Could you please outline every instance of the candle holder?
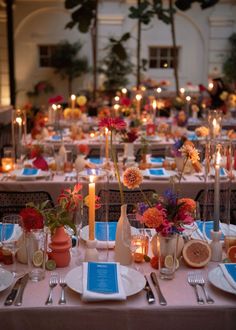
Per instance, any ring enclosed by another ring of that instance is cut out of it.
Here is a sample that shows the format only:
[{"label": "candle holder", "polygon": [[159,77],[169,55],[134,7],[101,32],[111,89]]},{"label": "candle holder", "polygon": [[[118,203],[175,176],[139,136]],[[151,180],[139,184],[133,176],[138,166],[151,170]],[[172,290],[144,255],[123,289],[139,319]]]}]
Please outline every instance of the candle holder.
[{"label": "candle holder", "polygon": [[20,158],[22,154],[23,149],[22,145],[26,143],[26,139],[27,125],[26,115],[25,111],[20,109],[17,109],[12,111],[12,140],[14,152],[14,156],[16,160],[17,159]]},{"label": "candle holder", "polygon": [[211,230],[211,237],[212,241],[210,245],[211,251],[211,261],[215,261],[218,262],[222,261],[222,244],[220,241],[222,234],[222,232],[220,231],[215,231]]},{"label": "candle holder", "polygon": [[209,134],[209,135],[211,139],[215,139],[219,137],[220,137],[221,133],[222,124],[221,126],[222,119],[222,111],[220,110],[209,110],[208,115]]},{"label": "candle holder", "polygon": [[[99,197],[101,189],[106,192],[108,191],[108,176],[106,170],[94,169],[87,169],[78,173],[78,182],[82,184],[83,190],[82,195],[85,196],[81,214],[82,220],[82,225],[83,239],[86,241],[85,258],[86,261],[95,261],[101,258],[98,254],[97,247],[99,248],[101,244],[104,251],[108,250],[108,238],[109,236],[107,223],[108,219],[108,205],[107,198],[109,194],[105,193],[103,199]],[[99,220],[99,224],[96,223],[96,219]],[[99,226],[101,224],[103,224],[102,228]],[[102,245],[100,240],[103,240]],[[107,252],[105,255],[107,259]],[[98,231],[101,230],[102,232]]]}]

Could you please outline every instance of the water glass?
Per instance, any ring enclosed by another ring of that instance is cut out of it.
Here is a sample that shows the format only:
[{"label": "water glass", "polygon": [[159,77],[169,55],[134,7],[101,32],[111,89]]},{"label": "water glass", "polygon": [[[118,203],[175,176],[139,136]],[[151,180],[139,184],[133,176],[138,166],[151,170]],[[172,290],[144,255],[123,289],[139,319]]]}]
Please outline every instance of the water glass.
[{"label": "water glass", "polygon": [[167,236],[163,236],[160,232],[158,235],[159,241],[159,275],[161,279],[167,279],[169,280],[174,278],[176,267],[176,257],[177,239],[178,235],[176,234],[171,235]]},{"label": "water glass", "polygon": [[12,271],[15,275],[17,272],[15,257],[16,253],[19,247],[18,246],[18,240],[22,232],[22,230],[20,226],[20,224],[22,220],[21,216],[17,214],[10,214],[8,215],[3,217],[1,227],[1,239],[3,255],[4,263],[7,264],[12,264]]}]

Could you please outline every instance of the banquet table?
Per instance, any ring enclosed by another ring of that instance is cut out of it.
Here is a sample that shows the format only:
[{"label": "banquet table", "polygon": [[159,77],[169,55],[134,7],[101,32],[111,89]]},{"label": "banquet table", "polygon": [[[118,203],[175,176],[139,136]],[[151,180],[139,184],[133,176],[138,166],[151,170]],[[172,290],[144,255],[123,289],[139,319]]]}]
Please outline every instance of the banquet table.
[{"label": "banquet table", "polygon": [[[22,306],[18,307],[14,306],[4,306],[4,301],[11,289],[10,287],[4,291],[0,292],[0,319],[1,329],[15,330],[44,329],[56,330],[83,329],[93,329],[102,330],[106,329],[123,330],[149,329],[182,330],[183,328],[197,330],[204,328],[211,330],[231,330],[235,329],[236,316],[236,295],[225,292],[215,287],[207,281],[207,288],[215,303],[211,304],[198,305],[196,299],[193,289],[187,282],[187,273],[194,269],[187,268],[180,260],[180,268],[176,271],[174,280],[159,280],[161,289],[167,301],[167,306],[159,306],[158,298],[150,280],[150,284],[153,289],[156,300],[154,304],[148,305],[146,298],[146,292],[143,290],[121,302],[108,301],[88,303],[82,301],[80,294],[67,287],[66,292],[67,305],[58,305],[60,290],[59,284],[54,290],[53,299],[53,305],[47,307],[45,304],[49,289],[48,285],[50,273],[47,270],[45,279],[39,282],[35,283],[28,281],[24,293]],[[154,271],[148,263],[130,265],[139,271],[146,274],[149,280],[151,271]],[[76,266],[76,257],[72,257],[69,267],[56,269],[59,275],[63,276]],[[209,271],[218,265],[214,262],[210,262],[209,266],[203,269],[205,279]],[[113,251],[109,250],[108,260],[113,260]]]},{"label": "banquet table", "polygon": [[[67,188],[73,185],[77,182],[77,175],[74,176],[72,181],[65,181],[65,175],[62,174],[58,175],[56,174],[53,178],[53,180],[48,180],[45,178],[34,180],[30,180],[24,181],[20,180],[16,180],[10,177],[7,177],[7,180],[2,180],[4,174],[0,175],[0,191],[19,191],[23,192],[28,191],[44,191],[48,192],[51,196],[55,204],[59,195],[64,188]],[[184,177],[178,185],[178,190],[181,197],[187,197],[195,199],[199,191],[203,190],[206,185],[202,177],[200,177],[194,174],[190,175],[184,175]],[[161,194],[171,187],[170,180],[151,179],[145,178],[142,184],[142,190],[148,189],[152,189]],[[113,178],[109,182],[109,189],[113,189],[117,190],[119,189],[117,180]],[[101,189],[104,189],[104,182],[98,182],[96,185],[96,190],[97,194]],[[208,188],[214,189],[214,177],[208,183]],[[231,189],[236,189],[236,179],[234,179],[231,185]],[[221,180],[221,189],[227,184],[227,180]],[[235,175],[236,175],[236,171],[233,171]],[[174,176],[175,172],[171,172]]]}]

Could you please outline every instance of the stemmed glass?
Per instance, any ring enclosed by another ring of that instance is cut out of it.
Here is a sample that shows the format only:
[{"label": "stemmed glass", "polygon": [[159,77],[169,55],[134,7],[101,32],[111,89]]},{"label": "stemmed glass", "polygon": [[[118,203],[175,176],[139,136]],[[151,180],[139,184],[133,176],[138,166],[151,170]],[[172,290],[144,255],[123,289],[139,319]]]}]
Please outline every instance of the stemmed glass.
[{"label": "stemmed glass", "polygon": [[76,242],[75,246],[72,251],[73,255],[76,257],[76,261],[74,262],[78,265],[81,265],[82,261],[83,261],[82,254],[79,248],[80,243],[81,239],[81,232],[84,221],[84,216],[85,218],[84,211],[83,203],[81,203],[75,212],[74,221],[76,228],[76,234],[75,232],[76,238]]},{"label": "stemmed glass", "polygon": [[18,249],[19,248],[17,242],[22,232],[20,225],[22,218],[20,215],[16,214],[9,214],[11,215],[4,216],[2,220],[1,240],[3,251],[7,256],[8,254],[11,259],[12,257],[12,272],[15,277],[17,275],[16,264],[15,256]]}]

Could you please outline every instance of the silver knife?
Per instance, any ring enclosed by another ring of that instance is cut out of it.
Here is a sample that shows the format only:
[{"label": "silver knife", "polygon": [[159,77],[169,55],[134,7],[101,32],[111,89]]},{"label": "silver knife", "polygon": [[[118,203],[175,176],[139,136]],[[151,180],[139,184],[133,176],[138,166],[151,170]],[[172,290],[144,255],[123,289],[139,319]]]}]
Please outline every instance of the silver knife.
[{"label": "silver knife", "polygon": [[15,301],[14,305],[17,306],[21,306],[22,304],[23,294],[24,290],[29,278],[29,274],[28,273],[24,275],[20,280],[20,285]]},{"label": "silver knife", "polygon": [[151,304],[155,302],[155,298],[152,290],[150,286],[146,276],[144,276],[146,280],[146,283],[144,288],[146,292],[146,297],[149,304]]},{"label": "silver knife", "polygon": [[4,303],[4,305],[8,306],[12,305],[14,301],[21,284],[21,279],[23,278],[19,278],[16,282],[10,293],[7,297]]},{"label": "silver knife", "polygon": [[158,296],[159,300],[159,304],[164,306],[167,305],[167,302],[163,295],[161,291],[157,277],[155,273],[153,271],[150,276],[151,276],[152,281],[155,286]]}]

